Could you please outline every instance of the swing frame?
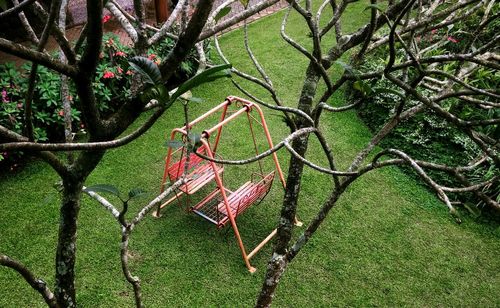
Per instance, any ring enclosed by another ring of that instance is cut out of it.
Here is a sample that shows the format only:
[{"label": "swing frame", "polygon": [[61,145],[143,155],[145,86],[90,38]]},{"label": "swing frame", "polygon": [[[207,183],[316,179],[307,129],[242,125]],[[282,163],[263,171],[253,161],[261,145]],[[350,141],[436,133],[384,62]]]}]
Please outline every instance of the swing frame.
[{"label": "swing frame", "polygon": [[[258,155],[258,151],[252,124],[252,118],[262,125],[269,149],[274,147],[270,133],[261,108],[253,102],[234,96],[228,96],[225,101],[182,127],[173,129],[169,140],[174,141],[178,135],[185,139],[192,127],[215,113],[222,111],[219,122],[214,126],[201,132],[200,147],[195,151],[210,158],[212,160],[203,160],[195,153],[191,153],[189,157],[194,163],[190,160],[187,168],[194,170],[186,176],[193,179],[174,192],[174,196],[159,206],[153,215],[160,218],[160,209],[176,200],[180,203],[180,197],[185,194],[189,203],[189,195],[194,193],[208,183],[215,181],[217,188],[195,205],[191,207],[191,211],[211,222],[216,224],[219,229],[230,223],[238,243],[245,265],[252,274],[257,269],[251,265],[250,259],[276,235],[278,229],[275,229],[268,235],[248,254],[244,245],[236,221],[236,217],[258,200],[262,201],[269,191],[276,172],[284,190],[286,183],[276,152],[271,153],[275,166],[275,170],[268,174],[263,174],[262,167],[259,162],[261,180],[256,183],[251,180],[234,192],[224,187],[223,178],[224,166],[212,161],[216,156],[218,146],[224,126],[244,114],[247,115],[256,152]],[[169,147],[165,161],[165,169],[162,180],[161,192],[163,192],[168,179],[171,183],[183,175],[187,157],[183,158],[181,151],[181,160],[172,163],[172,155],[178,150],[184,151],[183,147],[173,152],[173,147]],[[218,195],[223,198],[215,211],[226,214],[225,219],[215,221],[202,213],[200,209]],[[234,103],[241,108],[228,116],[228,107]],[[250,115],[253,110],[257,111],[260,123]],[[215,141],[212,147],[209,142],[210,137],[215,133]],[[295,224],[301,226],[300,222],[295,218]],[[240,211],[240,202],[244,203]]]}]

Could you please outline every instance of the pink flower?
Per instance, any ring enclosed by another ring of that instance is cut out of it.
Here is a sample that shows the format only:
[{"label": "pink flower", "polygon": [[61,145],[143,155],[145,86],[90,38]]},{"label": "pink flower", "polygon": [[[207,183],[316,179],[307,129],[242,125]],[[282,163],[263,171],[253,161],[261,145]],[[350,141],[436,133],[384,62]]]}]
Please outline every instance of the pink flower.
[{"label": "pink flower", "polygon": [[156,58],[156,55],[154,54],[150,54],[148,57],[149,60],[152,60]]},{"label": "pink flower", "polygon": [[458,40],[451,36],[450,36],[446,39],[449,41],[453,43],[458,43],[459,41]]},{"label": "pink flower", "polygon": [[23,106],[23,104],[21,103],[19,103],[16,105],[17,109],[21,109]]},{"label": "pink flower", "polygon": [[2,101],[2,102],[6,103],[10,101],[7,95],[7,93],[5,89],[3,89],[1,93]]},{"label": "pink flower", "polygon": [[106,79],[114,78],[115,76],[115,74],[113,72],[109,71],[105,71],[103,75],[103,78]]},{"label": "pink flower", "polygon": [[61,110],[59,110],[58,115],[62,117],[63,115],[64,117],[64,112],[61,108]]},{"label": "pink flower", "polygon": [[102,23],[106,23],[107,22],[111,19],[111,15],[105,15],[104,17],[103,15],[102,22]]},{"label": "pink flower", "polygon": [[133,75],[134,74],[133,71],[129,70],[127,70],[126,73],[126,75]]},{"label": "pink flower", "polygon": [[122,57],[126,56],[126,53],[125,53],[121,51],[118,51],[113,55],[117,56],[121,56]]},{"label": "pink flower", "polygon": [[123,69],[121,67],[117,67],[117,71],[119,74],[123,73]]}]

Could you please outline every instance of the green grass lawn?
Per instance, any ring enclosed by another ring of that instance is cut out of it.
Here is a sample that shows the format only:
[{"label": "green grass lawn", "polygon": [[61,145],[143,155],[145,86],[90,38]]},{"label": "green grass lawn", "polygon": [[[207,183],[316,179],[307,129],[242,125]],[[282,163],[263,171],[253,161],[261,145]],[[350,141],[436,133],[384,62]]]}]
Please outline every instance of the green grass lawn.
[{"label": "green grass lawn", "polygon": [[[500,283],[499,272],[500,230],[498,226],[465,218],[463,225],[457,225],[435,196],[396,169],[386,169],[367,175],[351,187],[310,242],[291,264],[278,289],[275,305],[288,307],[319,306],[500,306]],[[148,217],[137,228],[131,239],[131,264],[133,272],[141,277],[145,306],[252,306],[259,291],[271,249],[268,245],[251,261],[258,270],[252,276],[245,268],[231,230],[215,231],[214,226],[174,206],[164,209],[161,219]],[[58,219],[58,195],[52,187],[57,180],[56,174],[40,162],[34,161],[14,175],[7,174],[0,176],[0,251],[17,258],[52,285]],[[77,275],[78,302],[81,307],[116,307],[133,306],[133,293],[123,277],[119,260],[119,228],[108,212],[88,197],[84,197],[79,221]],[[108,152],[102,162],[88,180],[86,184],[110,183],[125,191],[139,186],[153,193],[158,193],[166,150],[164,143],[171,129],[182,125],[182,107],[176,103],[151,130],[132,144]],[[306,63],[300,54],[286,45],[278,36],[283,11],[250,25],[251,44],[255,53],[267,69],[284,102],[291,106],[296,104]],[[368,142],[371,134],[352,112],[339,115],[325,115],[323,125],[340,165],[345,167],[356,152]],[[263,203],[246,211],[237,221],[247,247],[255,245],[276,225],[282,194],[276,181],[272,192]],[[12,270],[0,267],[0,307],[44,307],[39,296]],[[308,223],[326,198],[331,182],[329,177],[305,169],[299,212],[300,219]],[[222,151],[225,157],[235,159],[252,155],[246,122],[238,121],[225,132]],[[190,106],[192,119],[223,100],[225,96],[239,94],[229,81],[219,81],[194,90],[194,95],[204,99],[203,103]],[[224,36],[221,41],[232,63],[245,70],[251,66],[244,53],[241,29]],[[228,185],[233,189],[248,179],[255,166],[226,168]],[[362,11],[366,3],[357,3],[346,18],[345,28],[352,30],[370,17]],[[265,112],[275,141],[288,134],[288,130],[274,112]],[[307,34],[299,17],[292,14],[287,31],[300,42],[306,44]],[[325,164],[317,143],[312,141],[308,156],[317,163]],[[278,154],[285,172],[288,155],[282,151]],[[130,213],[138,209],[140,202],[135,202]],[[332,99],[342,100],[341,92]]]}]

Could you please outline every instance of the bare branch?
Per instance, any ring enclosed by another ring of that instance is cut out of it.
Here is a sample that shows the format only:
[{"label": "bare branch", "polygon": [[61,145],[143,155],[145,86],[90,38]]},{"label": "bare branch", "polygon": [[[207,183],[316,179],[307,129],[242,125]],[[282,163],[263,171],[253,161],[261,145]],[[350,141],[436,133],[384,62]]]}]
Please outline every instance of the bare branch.
[{"label": "bare branch", "polygon": [[76,76],[77,70],[73,67],[54,59],[47,54],[42,52],[35,51],[20,44],[12,42],[6,39],[0,38],[0,51],[8,53],[21,58],[27,60],[43,65],[58,72],[66,75],[72,77]]},{"label": "bare branch", "polygon": [[210,37],[219,32],[230,27],[251,16],[279,2],[279,0],[264,0],[255,5],[250,7],[244,10],[230,18],[227,19],[220,23],[216,26],[206,30],[201,33],[197,40],[200,41]]},{"label": "bare branch", "polygon": [[298,130],[291,134],[287,137],[277,144],[272,148],[261,153],[260,154],[250,158],[242,160],[226,160],[214,158],[211,158],[205,155],[201,154],[197,152],[195,154],[200,157],[206,160],[221,164],[234,165],[243,165],[258,161],[268,156],[282,148],[285,144],[290,142],[294,139],[304,135],[309,134],[316,131],[317,129],[313,127],[307,127]]},{"label": "bare branch", "polygon": [[127,18],[116,6],[113,1],[108,1],[106,4],[106,8],[117,18],[121,25],[132,41],[133,43],[137,43],[138,39],[138,34],[136,30],[132,24],[131,24]]},{"label": "bare branch", "polygon": [[55,296],[50,290],[44,280],[35,277],[35,276],[25,265],[18,261],[13,259],[6,255],[0,253],[0,265],[8,267],[14,270],[23,277],[28,284],[42,296],[46,303],[50,307],[58,307]]},{"label": "bare branch", "polygon": [[[149,129],[164,112],[164,107],[155,111],[143,125],[130,134],[124,137],[110,141],[78,143],[47,143],[25,142],[26,141],[16,142],[0,143],[0,150],[16,150],[49,151],[66,151],[87,150],[91,150],[95,151],[100,150],[114,148],[124,145],[134,140],[139,137]],[[4,127],[0,125],[0,134],[11,135],[12,133]]]},{"label": "bare branch", "polygon": [[25,0],[17,5],[0,13],[0,19],[2,19],[9,15],[21,12],[29,5],[37,1],[35,0]]},{"label": "bare branch", "polygon": [[[36,34],[30,24],[23,11],[20,11],[18,14],[20,20],[30,39],[35,45],[39,45],[39,40]],[[19,1],[17,0],[12,0],[12,1],[15,6],[15,7],[19,6]]]}]

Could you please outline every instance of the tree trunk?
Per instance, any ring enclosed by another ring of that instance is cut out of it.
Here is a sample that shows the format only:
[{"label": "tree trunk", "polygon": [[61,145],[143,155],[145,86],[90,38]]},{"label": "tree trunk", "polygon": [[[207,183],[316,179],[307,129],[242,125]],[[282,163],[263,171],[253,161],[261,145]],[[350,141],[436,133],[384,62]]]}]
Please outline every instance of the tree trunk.
[{"label": "tree trunk", "polygon": [[76,307],[75,280],[75,274],[74,269],[76,257],[77,224],[83,185],[88,175],[93,171],[104,155],[104,151],[81,152],[69,169],[70,175],[63,177],[63,182],[62,201],[60,211],[60,220],[56,258],[56,263],[55,286],[54,291],[59,307]]},{"label": "tree trunk", "polygon": [[74,267],[76,259],[76,247],[77,225],[78,216],[80,205],[81,192],[83,184],[83,179],[77,179],[71,178],[63,180],[63,189],[62,204],[60,210],[60,221],[56,259],[55,290],[55,296],[60,307],[76,307],[75,287],[74,283],[75,279]]},{"label": "tree trunk", "polygon": [[[287,257],[288,248],[292,235],[293,225],[296,213],[303,171],[304,163],[292,155],[290,160],[285,192],[273,255],[268,264],[266,275],[260,294],[257,300],[256,307],[269,307],[275,294],[276,288],[284,272],[289,261]],[[314,63],[310,63],[307,69],[304,83],[299,101],[298,108],[310,115],[311,113],[313,101],[320,75],[316,70]],[[308,135],[293,139],[292,147],[300,156],[305,157],[308,145]],[[312,125],[302,118],[296,118],[297,130]]]}]

